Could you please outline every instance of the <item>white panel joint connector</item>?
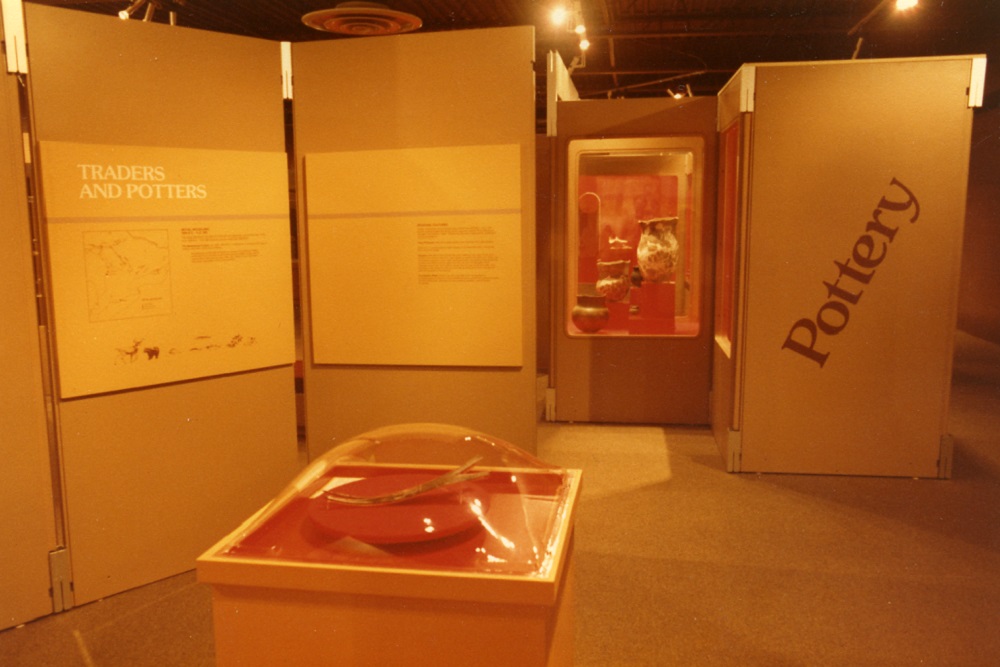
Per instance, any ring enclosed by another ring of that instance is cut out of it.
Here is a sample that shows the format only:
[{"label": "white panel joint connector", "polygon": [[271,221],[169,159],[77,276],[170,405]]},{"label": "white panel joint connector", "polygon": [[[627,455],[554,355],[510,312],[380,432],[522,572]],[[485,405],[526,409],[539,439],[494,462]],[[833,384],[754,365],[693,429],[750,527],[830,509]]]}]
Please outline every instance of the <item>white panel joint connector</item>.
[{"label": "white panel joint connector", "polygon": [[5,44],[5,53],[8,73],[26,74],[28,70],[25,36],[24,17],[22,0],[0,0],[2,7],[3,39]]},{"label": "white panel joint connector", "polygon": [[983,103],[986,69],[987,61],[986,56],[975,56],[972,61],[972,64],[969,89],[969,108],[981,107]]},{"label": "white panel joint connector", "polygon": [[293,99],[292,80],[292,65],[291,42],[281,42],[281,65],[282,91],[283,99],[288,100]]},{"label": "white panel joint connector", "polygon": [[740,93],[740,107],[739,111],[743,113],[752,113],[754,109],[755,91],[756,67],[752,66],[744,66],[741,70]]}]

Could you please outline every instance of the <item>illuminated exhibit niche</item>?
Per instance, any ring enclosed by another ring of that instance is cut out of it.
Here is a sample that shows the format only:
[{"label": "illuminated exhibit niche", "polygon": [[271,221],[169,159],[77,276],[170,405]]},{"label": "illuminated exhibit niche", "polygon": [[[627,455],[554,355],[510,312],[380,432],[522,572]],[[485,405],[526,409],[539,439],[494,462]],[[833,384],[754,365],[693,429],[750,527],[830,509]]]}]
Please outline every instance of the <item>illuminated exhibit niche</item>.
[{"label": "illuminated exhibit niche", "polygon": [[695,137],[669,138],[641,139],[603,139],[571,141],[569,145],[567,300],[567,333],[572,336],[696,336],[699,331],[701,213],[699,207],[703,158],[702,139]]}]

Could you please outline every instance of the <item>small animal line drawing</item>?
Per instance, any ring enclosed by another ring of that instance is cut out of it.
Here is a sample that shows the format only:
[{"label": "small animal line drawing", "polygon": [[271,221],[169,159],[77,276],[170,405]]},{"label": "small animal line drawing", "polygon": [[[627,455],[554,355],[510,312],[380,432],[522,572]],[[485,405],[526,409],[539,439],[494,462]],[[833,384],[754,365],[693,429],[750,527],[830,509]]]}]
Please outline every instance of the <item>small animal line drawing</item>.
[{"label": "small animal line drawing", "polygon": [[135,362],[139,352],[142,341],[141,339],[133,339],[131,347],[125,348],[116,348],[119,356],[119,361],[123,363],[131,363]]}]

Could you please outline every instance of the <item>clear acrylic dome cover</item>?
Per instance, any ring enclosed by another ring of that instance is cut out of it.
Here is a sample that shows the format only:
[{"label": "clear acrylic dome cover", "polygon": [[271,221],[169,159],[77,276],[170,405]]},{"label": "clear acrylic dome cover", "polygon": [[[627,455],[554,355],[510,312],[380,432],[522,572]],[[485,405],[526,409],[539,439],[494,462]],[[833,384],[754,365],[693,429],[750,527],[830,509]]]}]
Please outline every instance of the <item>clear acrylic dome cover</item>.
[{"label": "clear acrylic dome cover", "polygon": [[524,576],[548,576],[554,555],[568,537],[564,529],[573,484],[573,471],[551,466],[504,440],[465,428],[439,424],[406,424],[369,431],[336,446],[305,468],[278,496],[246,523],[225,553],[229,556],[357,566],[461,571]]}]

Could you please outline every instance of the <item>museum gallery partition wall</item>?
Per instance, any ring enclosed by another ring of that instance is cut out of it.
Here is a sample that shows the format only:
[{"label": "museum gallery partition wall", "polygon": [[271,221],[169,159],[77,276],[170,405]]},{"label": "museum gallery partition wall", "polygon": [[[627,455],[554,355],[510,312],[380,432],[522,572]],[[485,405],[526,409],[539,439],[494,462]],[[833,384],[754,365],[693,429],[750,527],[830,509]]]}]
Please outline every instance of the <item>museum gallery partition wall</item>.
[{"label": "museum gallery partition wall", "polygon": [[[14,626],[50,612],[51,606],[48,555],[57,545],[42,378],[42,362],[35,290],[19,99],[20,75],[5,67],[0,80],[0,310],[3,314],[3,323],[0,327],[0,366],[3,370],[3,381],[0,385],[0,512],[0,617],[0,629]],[[16,60],[8,57],[5,64],[10,65]]]},{"label": "museum gallery partition wall", "polygon": [[53,323],[55,410],[72,581],[77,605],[193,568],[196,555],[272,496],[294,473],[298,465],[294,396],[294,348],[287,177],[279,44],[28,4],[26,8],[29,76],[47,284],[46,310]]},{"label": "museum gallery partition wall", "polygon": [[[558,103],[555,156],[560,205],[553,229],[553,280],[554,288],[552,384],[555,404],[546,407],[559,421],[708,424],[711,368],[712,252],[715,237],[716,109],[714,97],[642,99],[566,101]],[[607,319],[594,328],[579,318],[584,302],[595,300]],[[647,259],[670,255],[669,266],[660,271]]]},{"label": "museum gallery partition wall", "polygon": [[393,422],[449,422],[496,435],[532,452],[535,446],[535,390],[534,34],[531,26],[293,44],[295,152],[299,216],[307,437],[311,454],[317,456],[346,438]]},{"label": "museum gallery partition wall", "polygon": [[948,477],[952,450],[946,428],[973,106],[981,104],[985,57],[959,56],[943,58],[745,65],[718,96],[722,172],[712,427],[729,470],[740,471]]}]

